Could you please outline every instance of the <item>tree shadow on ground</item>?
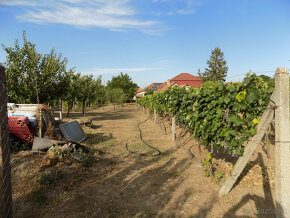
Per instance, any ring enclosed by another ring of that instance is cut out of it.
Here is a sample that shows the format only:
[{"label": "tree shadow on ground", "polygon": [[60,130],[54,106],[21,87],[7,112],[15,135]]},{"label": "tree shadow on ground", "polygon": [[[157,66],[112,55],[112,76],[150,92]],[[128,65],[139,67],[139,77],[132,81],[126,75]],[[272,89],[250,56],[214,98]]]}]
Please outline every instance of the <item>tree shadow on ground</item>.
[{"label": "tree shadow on ground", "polygon": [[126,113],[107,112],[105,113],[99,113],[95,115],[94,116],[92,119],[93,121],[97,121],[112,120],[119,120],[132,118],[130,117],[132,116]]},{"label": "tree shadow on ground", "polygon": [[[119,111],[115,111],[117,112],[97,112],[87,113],[85,117],[93,117],[91,118],[94,122],[94,120],[114,120],[127,119],[131,117],[129,114],[130,113],[122,113]],[[84,116],[80,113],[73,113],[67,118],[74,119],[81,118]]]},{"label": "tree shadow on ground", "polygon": [[[248,166],[244,171],[246,171],[240,177],[236,183],[234,187],[236,187],[244,177],[247,173],[255,164],[252,164],[254,163],[259,164],[262,170],[264,198],[254,194],[248,194],[243,197],[240,201],[240,202],[235,205],[229,210],[227,212],[224,216],[225,217],[252,217],[253,215],[260,218],[265,217],[275,217],[277,212],[281,212],[281,209],[276,209],[277,207],[275,209],[275,203],[272,194],[270,185],[269,176],[267,171],[267,167],[265,166],[263,158],[261,153],[259,153],[257,159],[251,163],[248,164],[249,168]],[[255,211],[252,210],[245,207],[244,208],[242,207],[250,201],[254,201],[255,205]],[[242,208],[242,213],[245,215],[240,216],[236,216],[236,212]]]},{"label": "tree shadow on ground", "polygon": [[215,194],[211,197],[213,198],[208,202],[206,203],[204,207],[199,208],[198,212],[195,214],[189,217],[194,218],[202,218],[207,217],[208,213],[209,214],[215,203],[218,199],[217,194]]},{"label": "tree shadow on ground", "polygon": [[[175,158],[172,158],[166,162],[159,167],[155,167],[149,170],[147,169],[130,179],[123,180],[122,184],[114,195],[121,195],[121,199],[126,199],[127,202],[124,202],[123,209],[129,209],[129,215],[133,216],[142,210],[147,215],[153,216],[162,215],[162,211],[170,200],[175,190],[177,190],[184,180],[183,178],[178,177],[179,172],[184,170],[188,167],[185,163],[185,159],[174,165]],[[119,180],[125,177],[123,175],[129,175],[136,171],[136,163],[131,165],[119,173],[107,179],[107,182],[110,183],[115,180]],[[146,164],[150,165],[150,161]],[[142,198],[142,202],[138,201]]]},{"label": "tree shadow on ground", "polygon": [[106,135],[103,133],[95,133],[93,134],[87,134],[87,138],[85,142],[87,144],[94,145],[104,142],[108,141],[114,138],[113,137],[112,133],[108,134],[110,135]]},{"label": "tree shadow on ground", "polygon": [[[116,173],[110,169],[107,174],[103,175],[104,178],[87,188],[86,193],[89,193],[97,204],[93,214],[96,217],[118,217],[123,216],[127,217],[142,216],[154,217],[159,216],[168,216],[168,211],[164,211],[165,207],[169,203],[176,192],[185,179],[185,178],[179,175],[190,167],[191,163],[186,159],[178,160],[172,157],[167,160],[157,159],[159,158],[141,157],[137,156],[133,157],[130,155],[129,159],[131,160],[126,167]],[[195,192],[193,190],[180,193],[178,203],[176,200],[175,207],[177,208],[181,208],[183,203]],[[112,167],[109,160],[107,160],[108,165],[106,167],[102,161],[102,168]],[[172,217],[176,217],[176,210],[170,211]],[[175,150],[173,150],[166,154],[168,155],[172,154]],[[110,216],[113,210],[115,216]],[[161,164],[156,164],[159,160]],[[126,164],[125,162],[120,164]]]},{"label": "tree shadow on ground", "polygon": [[[255,194],[247,194],[242,197],[240,201],[229,209],[223,216],[225,218],[233,218],[231,217],[244,218],[256,217],[260,218],[275,217],[277,212],[281,212],[281,209],[275,209],[274,199],[273,198],[269,181],[269,176],[261,154],[259,153],[257,158],[254,162],[260,165],[262,169],[263,180],[263,184],[264,198],[259,196]],[[217,199],[217,195],[214,195],[211,201],[203,207],[199,209],[198,213],[190,217],[206,217],[210,214],[215,202]],[[246,203],[253,201],[255,205],[255,209],[250,208]],[[240,214],[243,215],[237,215],[238,210]]]}]

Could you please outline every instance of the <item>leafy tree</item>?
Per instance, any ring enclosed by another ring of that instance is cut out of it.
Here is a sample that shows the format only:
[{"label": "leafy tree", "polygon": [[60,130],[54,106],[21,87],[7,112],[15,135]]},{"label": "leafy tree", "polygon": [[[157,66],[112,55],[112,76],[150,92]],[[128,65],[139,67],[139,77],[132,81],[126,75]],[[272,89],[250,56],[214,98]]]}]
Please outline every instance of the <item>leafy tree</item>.
[{"label": "leafy tree", "polygon": [[155,88],[146,88],[145,91],[145,95],[150,95],[154,93],[154,92],[158,90]]},{"label": "leafy tree", "polygon": [[85,117],[85,109],[87,105],[97,101],[98,95],[100,93],[102,93],[103,87],[101,84],[101,76],[98,77],[97,80],[94,80],[92,75],[85,75],[76,80],[76,87],[78,88],[77,93],[77,97],[76,97],[79,103],[81,104],[82,108],[82,113]]},{"label": "leafy tree", "polygon": [[261,75],[257,77],[263,78],[261,79],[265,82],[271,83],[270,84],[274,85],[275,81],[274,79],[266,75]]},{"label": "leafy tree", "polygon": [[94,103],[98,106],[100,105],[104,105],[105,104],[107,99],[106,98],[106,89],[104,85],[103,85],[100,87],[99,88],[97,92],[97,98],[96,98]]},{"label": "leafy tree", "polygon": [[91,105],[94,104],[104,104],[106,99],[105,91],[104,87],[101,83],[102,81],[100,76],[96,79],[94,79],[92,75],[87,75],[83,76],[82,77],[80,73],[75,74],[74,70],[69,71],[69,83],[67,88],[67,92],[63,99],[67,102],[67,116],[69,117],[70,110],[73,108],[74,103],[78,103],[81,105],[83,114],[85,117],[85,111],[86,107]]},{"label": "leafy tree", "polygon": [[62,54],[57,54],[53,48],[50,53],[43,55],[40,64],[40,74],[41,94],[40,99],[42,102],[46,102],[54,100],[59,98],[63,99],[66,95],[68,90],[70,79],[70,74],[75,70],[71,69],[67,71],[66,66],[68,61],[67,58],[62,58]]},{"label": "leafy tree", "polygon": [[210,81],[217,81],[224,82],[227,75],[228,69],[226,60],[224,60],[224,54],[221,50],[220,48],[216,47],[211,53],[210,59],[207,62],[208,68],[206,68],[204,72],[198,72],[198,75],[202,78],[203,82]]},{"label": "leafy tree", "polygon": [[41,54],[36,51],[36,45],[28,41],[26,36],[26,32],[23,30],[23,46],[21,47],[18,40],[15,41],[14,47],[7,47],[2,44],[3,49],[6,51],[7,55],[5,64],[7,76],[7,87],[9,99],[11,101],[17,102],[24,101],[28,103],[45,103],[55,99],[59,99],[65,95],[69,80],[69,76],[66,69],[67,61],[66,57],[63,60],[61,54],[56,54],[53,48],[49,54]]},{"label": "leafy tree", "polygon": [[106,95],[108,102],[113,104],[114,106],[114,112],[115,110],[115,106],[124,103],[126,98],[125,94],[122,89],[118,88],[107,88],[106,91]]},{"label": "leafy tree", "polygon": [[136,91],[139,89],[138,85],[132,81],[128,74],[123,74],[121,71],[120,75],[117,76],[112,78],[110,82],[109,80],[107,86],[109,89],[114,89],[118,88],[122,89],[124,94],[125,94],[125,100],[126,102],[130,102],[132,101]]},{"label": "leafy tree", "polygon": [[67,103],[67,117],[71,116],[70,115],[70,111],[73,107],[74,103],[76,103],[78,98],[79,83],[80,73],[76,74],[75,74],[73,70],[70,70],[69,73],[69,82],[67,87],[67,91],[65,96],[63,98]]},{"label": "leafy tree", "polygon": [[92,104],[100,104],[105,103],[105,91],[104,86],[100,83],[102,83],[101,76],[100,76],[95,79],[97,80],[93,79],[91,89],[88,100],[88,105],[90,106]]}]

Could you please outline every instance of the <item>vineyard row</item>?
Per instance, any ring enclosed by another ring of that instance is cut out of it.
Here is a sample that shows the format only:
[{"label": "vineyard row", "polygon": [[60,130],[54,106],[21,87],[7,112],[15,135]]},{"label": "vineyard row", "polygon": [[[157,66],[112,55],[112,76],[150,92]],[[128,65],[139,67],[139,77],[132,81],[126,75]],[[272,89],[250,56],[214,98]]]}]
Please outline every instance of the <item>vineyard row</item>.
[{"label": "vineyard row", "polygon": [[230,154],[234,156],[242,156],[244,151],[244,147],[249,137],[255,135],[256,131],[256,127],[259,122],[259,120],[270,100],[270,96],[274,90],[274,84],[270,82],[265,81],[260,77],[253,74],[247,74],[242,82],[227,83],[217,82],[209,82],[203,83],[201,87],[197,88],[192,88],[172,87],[162,92],[156,92],[151,95],[147,95],[142,98],[137,100],[137,104],[149,109],[152,114],[155,109],[158,114],[165,115],[175,116],[177,121],[187,126],[194,138],[200,140],[204,146],[213,146],[217,149],[223,148]]}]

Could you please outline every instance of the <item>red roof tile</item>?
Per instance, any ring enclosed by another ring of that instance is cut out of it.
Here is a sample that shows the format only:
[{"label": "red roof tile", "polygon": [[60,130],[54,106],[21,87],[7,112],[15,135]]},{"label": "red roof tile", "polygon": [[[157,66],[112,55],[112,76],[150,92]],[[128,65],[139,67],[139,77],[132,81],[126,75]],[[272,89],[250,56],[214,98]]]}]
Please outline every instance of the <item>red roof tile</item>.
[{"label": "red roof tile", "polygon": [[150,84],[147,88],[149,89],[150,88],[154,88],[158,89],[162,84],[163,83],[154,83]]},{"label": "red roof tile", "polygon": [[171,81],[180,80],[201,80],[201,78],[197,76],[194,76],[188,73],[182,73],[178,75],[171,79],[170,79]]},{"label": "red roof tile", "polygon": [[166,82],[162,84],[166,84],[163,86],[158,90],[163,91],[164,91],[170,87],[173,87],[171,86],[175,85],[179,86],[179,84],[174,82],[169,84]]},{"label": "red roof tile", "polygon": [[144,88],[139,88],[136,93],[144,92],[146,89]]}]

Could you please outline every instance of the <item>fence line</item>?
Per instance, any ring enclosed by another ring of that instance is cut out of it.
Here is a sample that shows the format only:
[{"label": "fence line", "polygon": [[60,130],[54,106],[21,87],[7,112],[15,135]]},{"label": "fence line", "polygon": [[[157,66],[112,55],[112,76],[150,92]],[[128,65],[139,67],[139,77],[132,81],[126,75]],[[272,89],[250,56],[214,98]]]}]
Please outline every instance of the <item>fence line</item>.
[{"label": "fence line", "polygon": [[0,217],[7,218],[13,217],[12,202],[12,197],[11,176],[10,157],[10,153],[8,133],[8,124],[7,109],[7,105],[8,99],[6,89],[6,83],[5,68],[0,65]]}]

